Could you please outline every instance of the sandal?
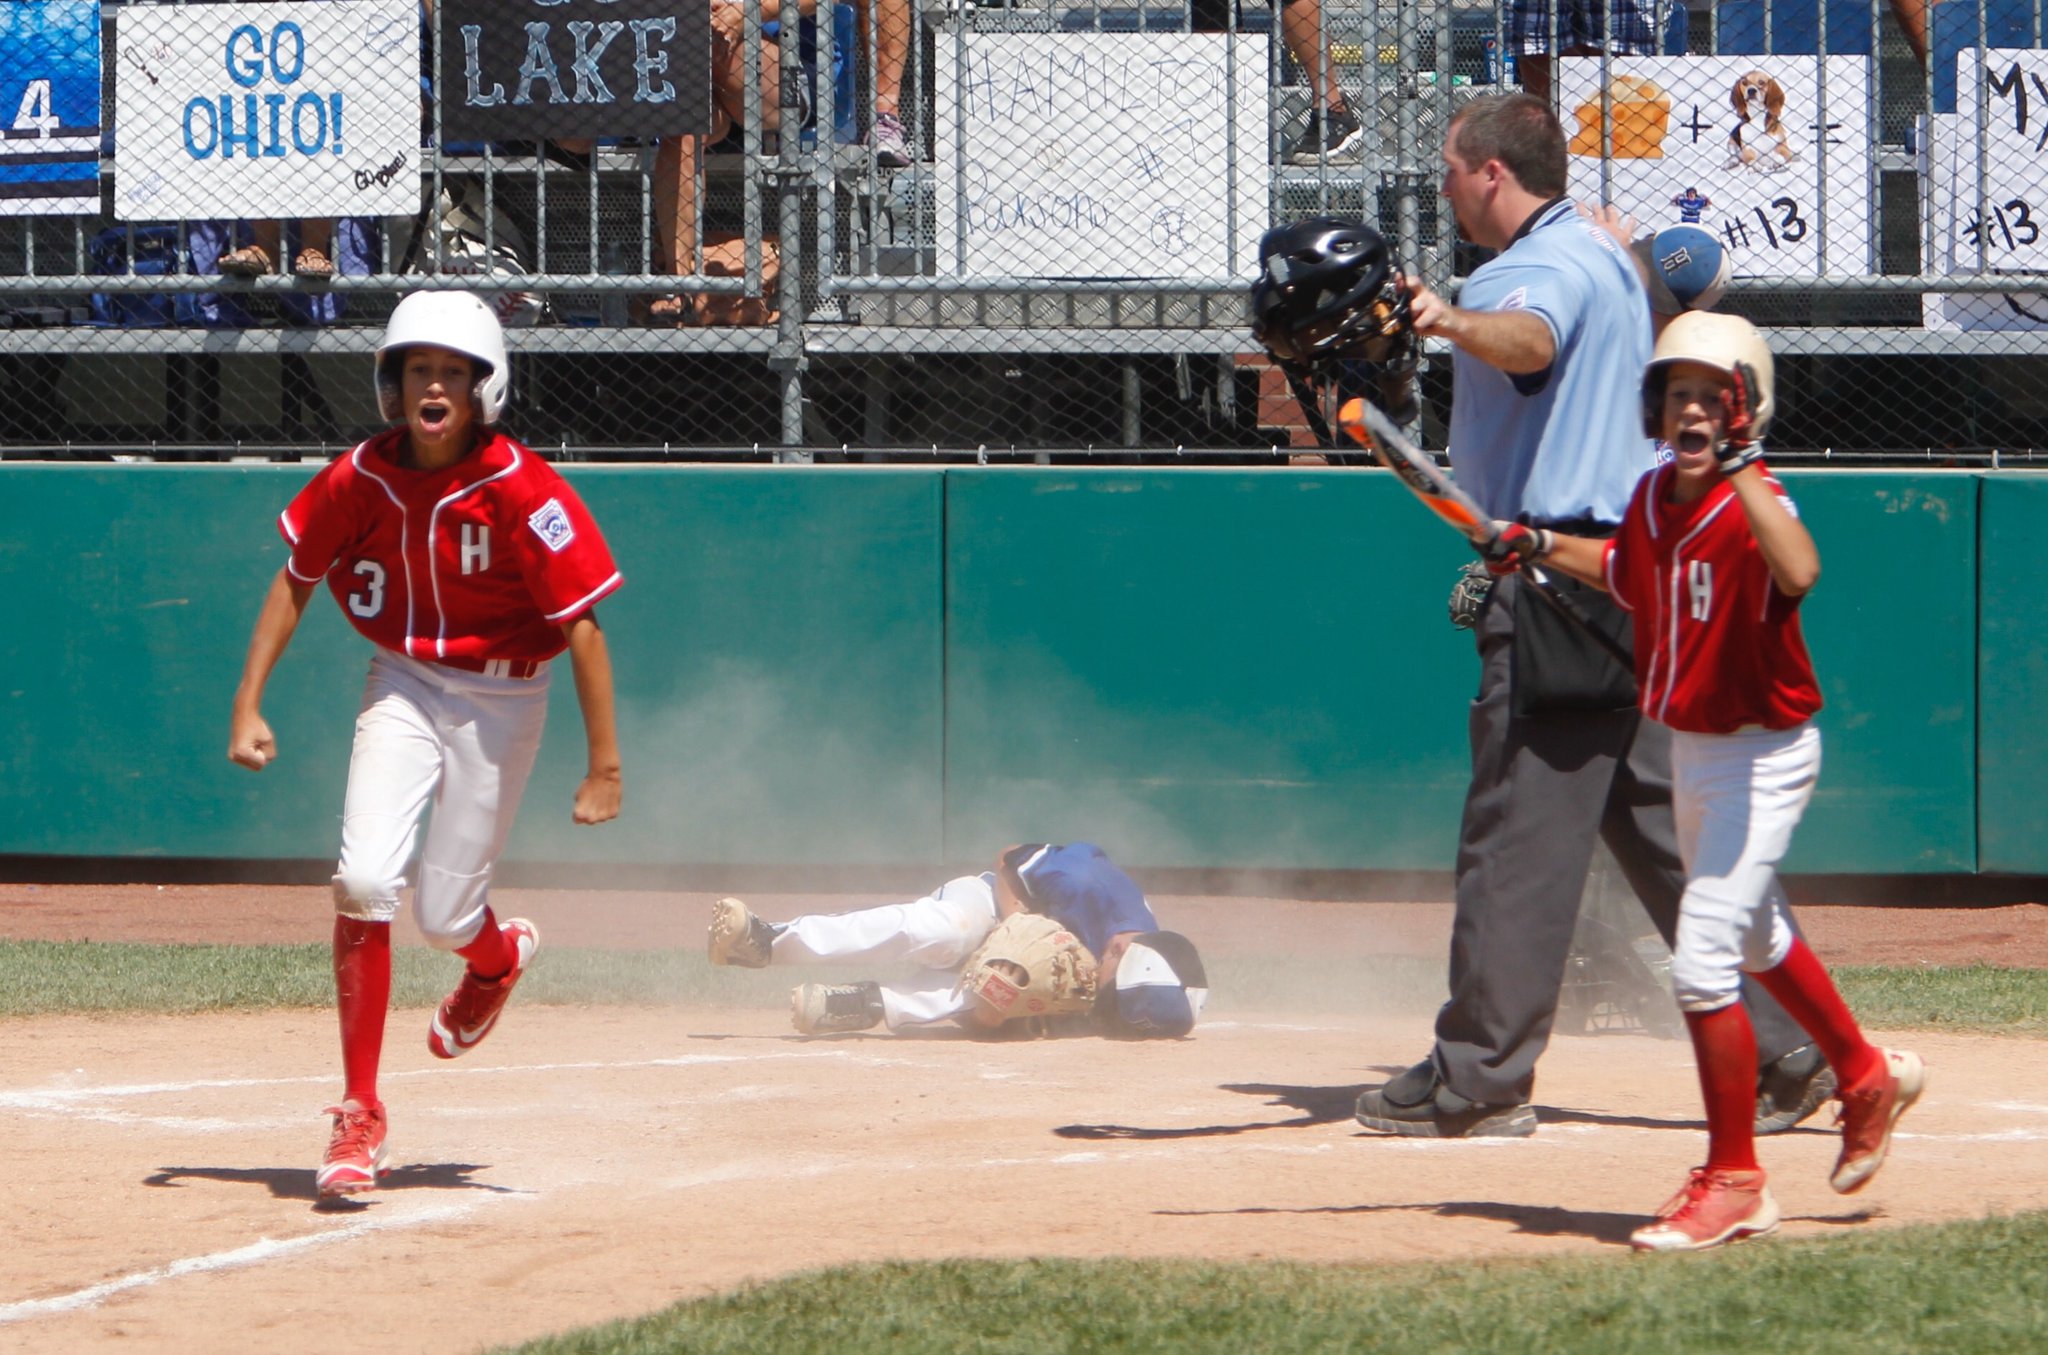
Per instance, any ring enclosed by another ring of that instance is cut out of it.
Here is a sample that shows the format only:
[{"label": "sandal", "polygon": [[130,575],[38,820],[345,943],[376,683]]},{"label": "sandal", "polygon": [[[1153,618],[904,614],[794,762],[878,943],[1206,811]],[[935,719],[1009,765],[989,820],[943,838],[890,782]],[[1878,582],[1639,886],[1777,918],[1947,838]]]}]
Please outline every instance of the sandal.
[{"label": "sandal", "polygon": [[220,274],[247,277],[267,276],[273,272],[273,263],[267,252],[260,245],[250,244],[220,257],[217,264]]},{"label": "sandal", "polygon": [[336,270],[334,265],[327,255],[317,248],[308,247],[301,249],[294,262],[294,275],[313,281],[324,281],[332,278]]}]

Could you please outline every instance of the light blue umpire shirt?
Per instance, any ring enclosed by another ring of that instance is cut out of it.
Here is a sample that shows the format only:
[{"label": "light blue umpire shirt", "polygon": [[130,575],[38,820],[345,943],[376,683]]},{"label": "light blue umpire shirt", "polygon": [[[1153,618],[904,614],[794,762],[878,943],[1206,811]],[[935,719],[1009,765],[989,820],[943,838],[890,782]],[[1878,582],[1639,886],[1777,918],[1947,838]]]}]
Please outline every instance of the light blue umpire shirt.
[{"label": "light blue umpire shirt", "polygon": [[1593,520],[1618,525],[1637,481],[1656,461],[1642,425],[1640,387],[1652,350],[1650,307],[1628,251],[1578,215],[1571,201],[1560,198],[1539,209],[1505,250],[1473,272],[1456,302],[1461,308],[1482,311],[1524,310],[1544,320],[1555,340],[1556,355],[1546,371],[1514,377],[1454,347],[1454,392],[1448,442],[1454,475],[1492,517],[1541,523]]}]

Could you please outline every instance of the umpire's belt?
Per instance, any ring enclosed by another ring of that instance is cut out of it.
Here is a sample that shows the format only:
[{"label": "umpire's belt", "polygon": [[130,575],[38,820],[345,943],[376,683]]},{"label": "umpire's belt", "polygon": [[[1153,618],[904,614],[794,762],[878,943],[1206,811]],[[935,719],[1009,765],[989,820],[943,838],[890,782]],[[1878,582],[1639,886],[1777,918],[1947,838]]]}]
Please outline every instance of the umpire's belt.
[{"label": "umpire's belt", "polygon": [[1619,531],[1618,525],[1604,522],[1590,517],[1577,517],[1569,519],[1539,519],[1526,524],[1535,528],[1549,530],[1573,536],[1600,539],[1610,538]]},{"label": "umpire's belt", "polygon": [[452,656],[433,661],[442,666],[492,677],[528,680],[539,674],[545,668],[546,660],[476,659]]}]

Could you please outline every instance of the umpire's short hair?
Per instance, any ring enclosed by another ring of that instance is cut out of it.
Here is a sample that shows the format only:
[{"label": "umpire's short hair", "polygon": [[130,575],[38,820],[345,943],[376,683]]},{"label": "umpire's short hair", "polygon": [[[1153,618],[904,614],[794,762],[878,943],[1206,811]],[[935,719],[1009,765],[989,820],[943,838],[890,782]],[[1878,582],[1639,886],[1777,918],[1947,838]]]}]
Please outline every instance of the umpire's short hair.
[{"label": "umpire's short hair", "polygon": [[1566,140],[1562,126],[1545,101],[1525,92],[1478,97],[1455,112],[1448,135],[1455,138],[1455,154],[1474,167],[1496,159],[1506,166],[1524,189],[1547,198],[1565,194],[1568,174]]}]

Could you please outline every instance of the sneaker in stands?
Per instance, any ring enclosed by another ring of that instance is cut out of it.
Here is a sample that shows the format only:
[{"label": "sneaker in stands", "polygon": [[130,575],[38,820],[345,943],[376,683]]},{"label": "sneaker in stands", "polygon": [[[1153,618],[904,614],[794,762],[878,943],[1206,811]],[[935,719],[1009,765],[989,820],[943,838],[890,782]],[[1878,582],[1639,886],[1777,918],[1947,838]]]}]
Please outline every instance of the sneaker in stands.
[{"label": "sneaker in stands", "polygon": [[1312,165],[1322,162],[1354,162],[1359,158],[1365,135],[1361,123],[1347,106],[1334,109],[1312,111],[1304,133],[1287,149],[1285,159],[1295,165]]},{"label": "sneaker in stands", "polygon": [[888,168],[905,168],[913,164],[904,126],[896,113],[878,112],[874,117],[868,141],[874,152],[877,166]]}]

